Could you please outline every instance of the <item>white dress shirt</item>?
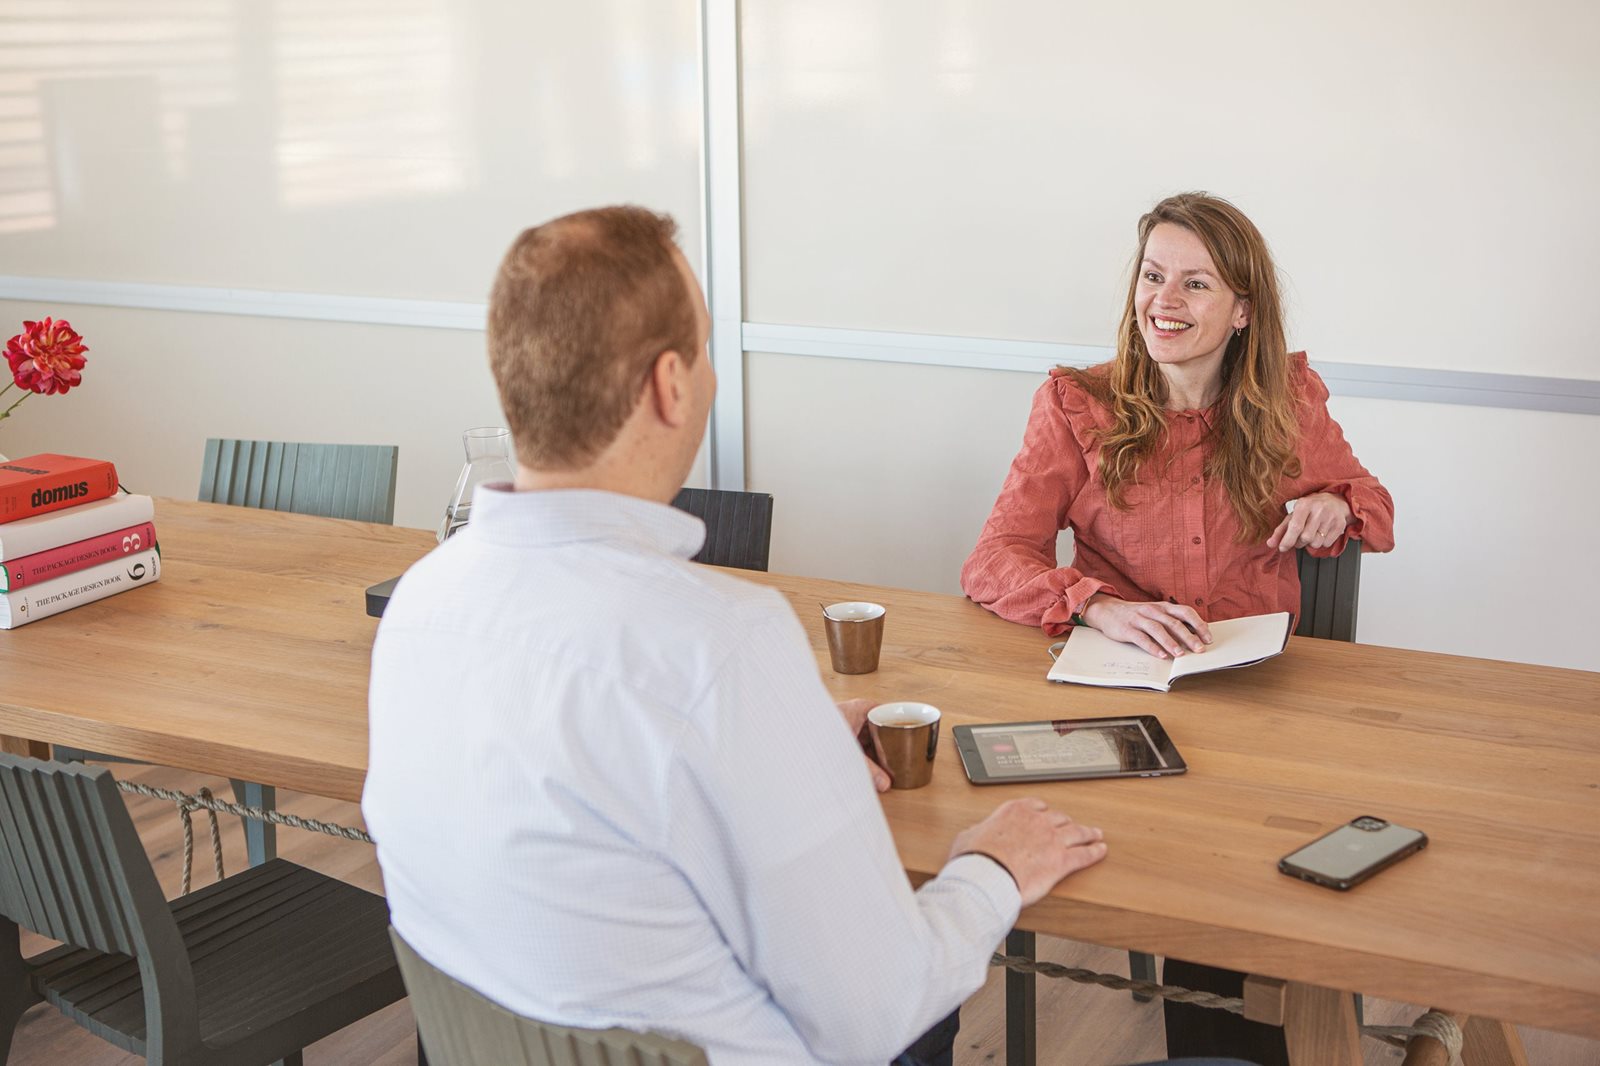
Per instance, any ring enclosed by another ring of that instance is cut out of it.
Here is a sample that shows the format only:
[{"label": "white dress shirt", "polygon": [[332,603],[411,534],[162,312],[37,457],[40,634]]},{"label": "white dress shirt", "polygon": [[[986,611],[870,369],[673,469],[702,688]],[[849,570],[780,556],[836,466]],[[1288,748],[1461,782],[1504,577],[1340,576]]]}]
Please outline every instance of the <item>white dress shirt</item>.
[{"label": "white dress shirt", "polygon": [[479,488],[470,525],[408,571],[386,609],[374,647],[370,696],[370,766],[363,803],[397,930],[431,963],[512,1011],[563,1025],[660,1031],[702,1045],[715,1065],[829,1062],[882,1065],[981,986],[991,953],[1015,921],[1021,901],[1009,874],[986,857],[962,856],[913,894],[857,746],[822,683],[804,632],[781,594],[687,562],[705,538],[700,520],[660,504],[598,491],[501,492]]}]

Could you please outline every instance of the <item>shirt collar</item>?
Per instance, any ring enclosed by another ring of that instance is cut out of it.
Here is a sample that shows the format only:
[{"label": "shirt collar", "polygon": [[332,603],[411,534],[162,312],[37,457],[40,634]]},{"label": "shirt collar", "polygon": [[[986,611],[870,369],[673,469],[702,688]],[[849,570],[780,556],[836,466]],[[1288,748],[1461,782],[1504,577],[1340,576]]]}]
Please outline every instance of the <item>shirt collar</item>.
[{"label": "shirt collar", "polygon": [[474,491],[471,520],[466,530],[488,542],[529,547],[588,541],[627,541],[688,560],[702,548],[706,534],[704,522],[693,515],[653,501],[603,490],[581,489],[514,491],[509,483],[483,484]]}]

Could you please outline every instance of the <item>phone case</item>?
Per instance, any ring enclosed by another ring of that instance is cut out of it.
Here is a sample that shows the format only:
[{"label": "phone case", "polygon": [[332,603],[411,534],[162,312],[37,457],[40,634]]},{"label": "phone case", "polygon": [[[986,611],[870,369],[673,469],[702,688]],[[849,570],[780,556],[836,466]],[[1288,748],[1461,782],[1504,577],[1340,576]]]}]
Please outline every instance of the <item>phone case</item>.
[{"label": "phone case", "polygon": [[[1302,846],[1279,860],[1278,867],[1283,874],[1344,892],[1369,879],[1377,873],[1426,847],[1429,840],[1424,832],[1363,815]],[[1352,869],[1331,870],[1330,864],[1317,862],[1318,845],[1326,852],[1328,843],[1336,839],[1348,840],[1347,849],[1362,847],[1368,853],[1359,855],[1361,864]],[[1398,830],[1400,834],[1389,834],[1389,840],[1380,840],[1371,834],[1377,831],[1360,828],[1362,822],[1381,823],[1381,831]]]}]

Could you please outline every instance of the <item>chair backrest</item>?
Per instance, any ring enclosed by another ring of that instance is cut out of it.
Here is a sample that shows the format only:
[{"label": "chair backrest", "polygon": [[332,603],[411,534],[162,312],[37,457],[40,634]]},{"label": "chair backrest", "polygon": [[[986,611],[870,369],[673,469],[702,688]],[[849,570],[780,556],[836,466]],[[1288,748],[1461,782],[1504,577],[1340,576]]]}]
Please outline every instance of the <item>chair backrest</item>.
[{"label": "chair backrest", "polygon": [[736,491],[684,488],[673,501],[674,507],[701,518],[706,523],[707,533],[705,545],[693,561],[714,565],[761,571],[768,570],[773,507],[773,497],[769,494]]},{"label": "chair backrest", "polygon": [[1339,556],[1324,558],[1313,557],[1302,548],[1297,555],[1301,584],[1301,607],[1295,635],[1347,641],[1355,641],[1362,545],[1360,541],[1351,539]]},{"label": "chair backrest", "polygon": [[390,524],[393,520],[398,447],[390,445],[340,445],[210,438],[206,443],[198,500],[266,509]]},{"label": "chair backrest", "polygon": [[559,1026],[516,1015],[440,971],[416,953],[392,926],[390,933],[416,1020],[420,1037],[430,1066],[567,1066],[578,1062],[586,1066],[708,1066],[704,1050],[684,1041],[622,1029],[592,1030]]},{"label": "chair backrest", "polygon": [[[6,920],[74,946],[131,956],[139,961],[144,987],[147,1017],[162,1017],[169,1040],[199,1039],[192,970],[177,927],[112,776],[107,768],[58,763],[0,753],[0,912]],[[15,951],[14,938],[5,950]]]}]

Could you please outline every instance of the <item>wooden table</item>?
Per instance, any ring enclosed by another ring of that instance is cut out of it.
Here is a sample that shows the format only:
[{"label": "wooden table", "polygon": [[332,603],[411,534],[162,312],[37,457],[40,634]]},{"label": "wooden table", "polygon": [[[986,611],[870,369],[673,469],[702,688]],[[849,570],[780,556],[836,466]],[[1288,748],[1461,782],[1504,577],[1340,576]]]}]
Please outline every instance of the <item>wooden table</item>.
[{"label": "wooden table", "polygon": [[[1156,712],[1192,767],[1183,777],[974,788],[965,781],[951,743],[942,743],[933,785],[884,797],[904,866],[919,881],[938,871],[952,835],[1012,795],[1035,794],[1106,830],[1111,855],[1026,912],[1020,925],[1038,932],[1222,965],[1287,980],[1281,996],[1302,1037],[1296,1062],[1359,1064],[1343,988],[1600,1038],[1600,675],[1296,638],[1285,655],[1255,667],[1187,678],[1170,694],[1049,685],[1043,635],[999,620],[960,598],[777,575],[748,575],[787,593],[805,623],[835,696],[927,700],[955,723]],[[433,544],[427,532],[163,499],[155,518],[165,557],[161,583],[0,635],[0,734],[102,751],[354,801],[366,772],[366,667],[375,623],[363,614],[364,587],[399,572]],[[1430,848],[1346,895],[1277,874],[1275,859],[1314,836],[1363,812],[1427,830]],[[889,607],[881,669],[867,676],[829,674],[817,602],[868,598]],[[1478,1061],[1515,1061],[1505,1049]]]}]

